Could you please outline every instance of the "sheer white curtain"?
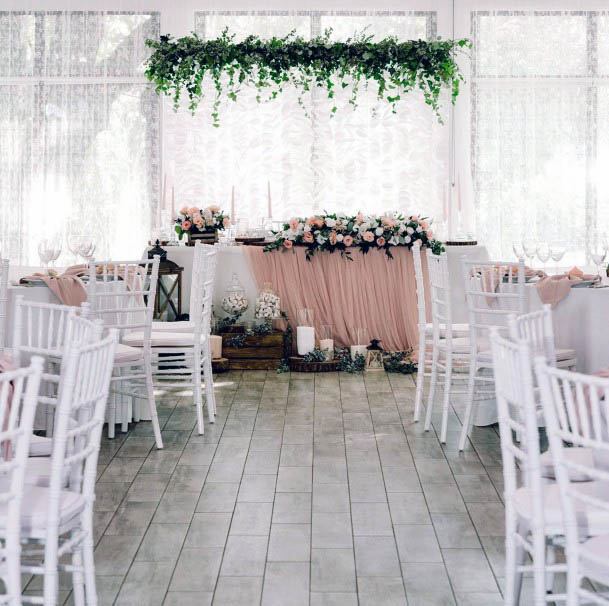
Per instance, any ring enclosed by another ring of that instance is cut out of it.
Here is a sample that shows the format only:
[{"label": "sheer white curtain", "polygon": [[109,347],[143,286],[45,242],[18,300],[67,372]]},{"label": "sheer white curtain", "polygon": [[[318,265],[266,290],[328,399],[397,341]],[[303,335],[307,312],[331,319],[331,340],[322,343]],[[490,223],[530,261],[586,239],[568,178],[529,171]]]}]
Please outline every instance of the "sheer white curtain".
[{"label": "sheer white curtain", "polygon": [[[209,103],[202,103],[194,117],[184,110],[174,113],[170,107],[163,119],[169,172],[173,175],[176,191],[176,205],[217,202],[228,209],[234,187],[236,215],[254,222],[267,215],[269,188],[272,201],[272,214],[276,220],[323,210],[382,212],[388,209],[401,209],[439,216],[442,211],[443,184],[448,176],[448,126],[439,124],[434,114],[415,93],[402,103],[394,115],[385,103],[376,101],[376,86],[359,94],[359,107],[352,111],[346,94],[337,95],[338,112],[331,118],[331,103],[323,90],[315,90],[305,98],[306,113],[298,104],[295,91],[289,90],[272,102],[256,104],[256,91],[243,89],[237,102],[227,102],[221,107],[219,128],[214,128],[209,117]],[[343,39],[363,31],[381,37],[392,34],[404,39],[435,37],[436,28],[435,12],[295,12],[268,12],[231,12],[197,13],[195,20],[196,31],[206,38],[217,37],[226,26],[239,40],[252,33],[265,37],[285,35],[293,30],[305,37],[317,35],[332,27],[333,37]]]},{"label": "sheer white curtain", "polygon": [[158,198],[159,166],[159,102],[156,94],[143,76],[143,62],[146,56],[145,38],[159,36],[159,13],[133,13],[37,11],[33,12],[0,12],[0,197],[0,250],[18,264],[38,264],[37,245],[40,239],[58,234],[64,237],[62,261],[71,262],[73,258],[66,248],[65,236],[69,233],[91,235],[97,247],[96,255],[120,257],[139,255],[143,244],[149,237],[152,213]]},{"label": "sheer white curtain", "polygon": [[494,255],[512,256],[512,243],[523,238],[565,243],[570,249],[565,262],[585,262],[587,238],[595,231],[609,231],[609,172],[606,168],[609,157],[609,60],[609,19],[606,13],[579,11],[547,12],[523,11],[471,13],[474,48],[472,66],[472,163],[476,201],[477,228]]}]

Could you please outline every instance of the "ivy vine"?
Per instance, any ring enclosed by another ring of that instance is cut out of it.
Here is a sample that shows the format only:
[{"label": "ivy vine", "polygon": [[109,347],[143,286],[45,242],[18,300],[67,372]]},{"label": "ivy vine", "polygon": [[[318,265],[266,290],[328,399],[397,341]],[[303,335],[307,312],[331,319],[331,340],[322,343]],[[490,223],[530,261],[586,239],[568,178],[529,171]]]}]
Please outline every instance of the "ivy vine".
[{"label": "ivy vine", "polygon": [[[172,97],[177,109],[183,95],[187,95],[189,108],[193,113],[204,96],[204,77],[210,77],[215,89],[212,107],[213,126],[219,126],[219,106],[224,97],[235,102],[243,86],[250,85],[256,87],[258,101],[275,99],[287,84],[295,86],[299,93],[299,103],[304,107],[303,96],[317,86],[325,88],[329,99],[334,99],[336,89],[351,89],[350,104],[356,106],[360,86],[376,85],[378,99],[388,102],[395,113],[398,102],[415,89],[421,91],[426,104],[432,108],[441,122],[440,96],[443,89],[449,89],[454,104],[463,78],[456,60],[457,55],[471,46],[469,40],[420,40],[400,41],[394,36],[374,42],[373,36],[363,33],[344,41],[331,40],[331,30],[316,38],[307,39],[291,34],[264,40],[252,35],[238,43],[226,28],[218,38],[205,41],[195,34],[177,39],[165,34],[158,40],[145,41],[152,51],[146,65],[146,76],[155,86],[157,92]],[[337,112],[334,104],[330,112]]]}]

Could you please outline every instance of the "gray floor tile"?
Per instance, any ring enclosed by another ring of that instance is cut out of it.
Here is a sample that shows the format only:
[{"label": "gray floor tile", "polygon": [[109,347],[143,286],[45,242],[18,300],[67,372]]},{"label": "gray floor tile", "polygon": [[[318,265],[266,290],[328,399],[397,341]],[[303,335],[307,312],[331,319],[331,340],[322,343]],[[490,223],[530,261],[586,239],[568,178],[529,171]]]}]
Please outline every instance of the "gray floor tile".
[{"label": "gray floor tile", "polygon": [[122,586],[116,602],[116,606],[130,606],[134,604],[150,606],[161,606],[173,572],[173,564],[169,562],[134,562]]},{"label": "gray floor tile", "polygon": [[311,469],[308,467],[284,467],[280,466],[277,478],[277,492],[295,492],[299,493],[306,492],[311,492],[312,480]]},{"label": "gray floor tile", "polygon": [[235,508],[230,529],[230,533],[236,535],[261,535],[268,536],[270,530],[272,511],[273,513],[273,503],[260,503],[238,502]]},{"label": "gray floor tile", "polygon": [[262,606],[309,606],[309,587],[310,581],[309,564],[300,562],[267,562],[262,599]]},{"label": "gray floor tile", "polygon": [[354,536],[393,536],[393,528],[388,505],[385,503],[353,503],[351,510],[353,529]]},{"label": "gray floor tile", "polygon": [[435,512],[432,516],[433,523],[438,539],[441,548],[479,548],[481,544],[468,514],[436,514]]},{"label": "gray floor tile", "polygon": [[178,557],[188,529],[188,524],[151,524],[146,533],[136,556],[136,560],[143,561],[175,561]]},{"label": "gray floor tile", "polygon": [[389,508],[393,524],[427,524],[431,523],[429,511],[423,493],[388,493]]},{"label": "gray floor tile", "polygon": [[247,604],[258,604],[261,596],[263,579],[262,577],[234,577],[220,576],[218,582],[213,602],[215,606],[241,606]]},{"label": "gray floor tile", "polygon": [[155,512],[156,504],[154,503],[127,502],[124,506],[120,506],[106,530],[104,534],[113,535],[124,535],[143,536]]},{"label": "gray floor tile", "polygon": [[352,548],[353,544],[351,515],[348,513],[323,513],[313,512],[312,517],[312,548]]},{"label": "gray floor tile", "polygon": [[100,541],[95,551],[96,574],[99,576],[113,576],[126,574],[137,551],[139,544],[138,539],[128,535],[120,535],[116,536],[104,535]]},{"label": "gray floor tile", "polygon": [[199,493],[185,493],[181,492],[177,493],[170,492],[166,492],[163,496],[154,515],[153,520],[154,523],[186,523],[191,521],[199,497]]},{"label": "gray floor tile", "polygon": [[193,549],[202,548],[223,548],[226,542],[231,521],[231,513],[195,513],[185,537],[184,547]]},{"label": "gray floor tile", "polygon": [[311,493],[276,493],[273,508],[273,512],[272,523],[310,523],[311,519]]},{"label": "gray floor tile", "polygon": [[312,592],[310,598],[310,606],[358,606],[358,597],[356,593],[331,592],[319,593]]},{"label": "gray floor tile", "polygon": [[263,576],[265,567],[268,538],[261,536],[252,536],[230,535],[226,545],[221,571],[222,576]]},{"label": "gray floor tile", "polygon": [[395,542],[393,537],[367,537],[354,536],[356,567],[358,576],[367,577],[397,577],[400,573],[400,566]]},{"label": "gray floor tile", "polygon": [[311,524],[273,524],[271,530],[268,548],[267,562],[306,562],[310,561],[311,544]]},{"label": "gray floor tile", "polygon": [[495,593],[498,588],[485,555],[482,549],[444,549],[443,554],[445,563],[454,591],[458,593],[479,592],[487,593],[485,592]]},{"label": "gray floor tile", "polygon": [[222,557],[223,548],[187,549],[182,550],[179,558],[170,584],[169,591],[174,592],[212,592],[214,591]]},{"label": "gray floor tile", "polygon": [[360,606],[407,606],[406,598],[403,581],[401,576],[395,577],[363,577],[357,576],[359,601]]},{"label": "gray floor tile", "polygon": [[349,488],[347,484],[314,484],[313,489],[313,511],[327,513],[344,513],[350,511]]},{"label": "gray floor tile", "polygon": [[242,479],[238,497],[238,502],[261,502],[272,503],[274,499],[276,479],[275,475],[244,475]]},{"label": "gray floor tile", "polygon": [[467,507],[476,530],[480,536],[505,536],[505,510],[502,503],[496,503],[488,502],[486,503],[469,503]]},{"label": "gray floor tile", "polygon": [[412,562],[427,563],[442,562],[442,557],[434,529],[433,525],[395,525],[395,536],[399,552],[400,562]]},{"label": "gray floor tile", "polygon": [[344,592],[351,593],[356,591],[355,563],[353,549],[317,549],[313,548],[311,556],[311,592]]},{"label": "gray floor tile", "polygon": [[239,483],[206,483],[202,491],[196,507],[196,512],[228,512],[232,513],[239,489]]}]

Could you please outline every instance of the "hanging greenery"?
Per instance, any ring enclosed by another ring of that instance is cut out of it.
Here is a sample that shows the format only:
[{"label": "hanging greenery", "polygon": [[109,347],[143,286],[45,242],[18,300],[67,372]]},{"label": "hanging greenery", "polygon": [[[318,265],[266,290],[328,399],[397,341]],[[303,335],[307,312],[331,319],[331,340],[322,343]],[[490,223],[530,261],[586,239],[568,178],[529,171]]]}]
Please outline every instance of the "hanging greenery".
[{"label": "hanging greenery", "polygon": [[[153,51],[146,64],[146,77],[155,84],[157,92],[171,96],[177,109],[183,94],[188,97],[190,110],[194,112],[204,95],[205,76],[211,77],[215,90],[211,116],[215,126],[219,126],[219,107],[224,95],[235,102],[243,85],[252,85],[258,90],[257,101],[273,99],[290,83],[299,91],[299,103],[304,107],[303,96],[315,86],[324,87],[332,100],[337,89],[351,89],[350,104],[356,106],[360,86],[376,85],[378,98],[390,104],[394,113],[398,103],[408,93],[418,88],[427,104],[433,109],[440,121],[440,95],[443,89],[449,89],[454,103],[463,78],[456,60],[456,55],[470,46],[469,40],[423,40],[399,41],[394,36],[375,42],[371,35],[361,34],[342,42],[330,40],[331,30],[314,39],[305,39],[292,33],[284,37],[264,40],[252,35],[241,42],[234,42],[234,36],[225,29],[219,38],[205,41],[195,34],[174,40],[168,34],[145,42]],[[332,114],[338,109],[333,105]]]}]

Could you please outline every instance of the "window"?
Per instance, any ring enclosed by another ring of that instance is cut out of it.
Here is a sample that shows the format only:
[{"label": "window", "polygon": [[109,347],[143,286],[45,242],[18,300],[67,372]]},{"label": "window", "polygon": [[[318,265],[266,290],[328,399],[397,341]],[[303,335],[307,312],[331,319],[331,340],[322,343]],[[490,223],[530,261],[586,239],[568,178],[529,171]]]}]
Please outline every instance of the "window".
[{"label": "window", "polygon": [[[401,103],[395,115],[385,103],[376,102],[376,90],[362,91],[356,111],[350,108],[347,95],[338,96],[339,111],[331,118],[331,104],[323,90],[315,90],[304,100],[306,112],[298,105],[295,91],[287,90],[275,100],[257,105],[255,90],[243,89],[237,102],[227,102],[221,107],[219,128],[213,128],[209,115],[209,104],[202,103],[194,117],[186,111],[168,111],[165,120],[165,133],[176,190],[176,204],[207,203],[214,201],[228,209],[234,188],[236,216],[254,221],[266,215],[269,190],[272,203],[272,214],[277,219],[324,210],[381,212],[388,209],[401,209],[438,215],[442,208],[443,185],[448,175],[448,127],[439,124],[432,110],[415,93]],[[316,36],[331,27],[333,38],[346,38],[362,31],[381,37],[395,35],[403,39],[435,37],[436,31],[435,12],[274,12],[208,12],[195,14],[195,30],[206,38],[215,38],[226,27],[239,38],[252,33],[265,37],[286,35],[293,30],[301,36]],[[446,99],[445,116],[449,113]]]},{"label": "window", "polygon": [[566,263],[585,262],[586,240],[592,232],[606,230],[609,217],[609,174],[605,168],[609,159],[609,69],[609,14],[594,12],[498,12],[472,12],[472,35],[474,42],[472,66],[472,157],[478,233],[483,235],[493,255],[512,256],[511,245],[523,237],[566,243],[572,252]]},{"label": "window", "polygon": [[[97,248],[96,257],[138,257],[150,234],[151,219],[159,193],[159,98],[143,76],[143,62],[147,54],[144,39],[159,36],[159,13],[40,12],[0,12],[0,194],[0,250],[16,264],[38,264],[37,245],[40,239],[58,234],[92,234]],[[60,262],[73,263],[74,257],[66,250]]]}]

